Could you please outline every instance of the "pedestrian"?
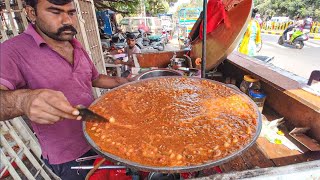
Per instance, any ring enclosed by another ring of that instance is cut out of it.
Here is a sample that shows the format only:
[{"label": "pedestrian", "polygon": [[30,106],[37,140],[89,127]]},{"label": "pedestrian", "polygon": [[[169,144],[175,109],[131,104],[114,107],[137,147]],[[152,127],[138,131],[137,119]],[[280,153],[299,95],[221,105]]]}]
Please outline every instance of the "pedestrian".
[{"label": "pedestrian", "polygon": [[141,22],[138,27],[138,30],[142,30],[146,33],[148,33],[150,30],[148,26],[146,25],[145,21],[141,21]]},{"label": "pedestrian", "polygon": [[239,45],[238,51],[243,54],[245,54],[249,56],[255,56],[257,51],[258,47],[261,46],[261,31],[259,23],[254,19],[255,16],[258,11],[257,9],[253,9],[250,22],[244,35]]},{"label": "pedestrian", "polygon": [[[0,44],[1,53],[0,68],[0,120],[2,121],[23,115],[27,116],[39,141],[42,152],[42,157],[46,165],[56,174],[62,179],[70,180],[77,179],[75,180],[84,179],[88,171],[86,170],[71,170],[71,166],[80,166],[75,160],[80,157],[89,156],[95,154],[83,135],[81,117],[75,106],[80,105],[88,106],[95,100],[92,91],[92,87],[107,88],[112,88],[128,82],[130,80],[125,78],[111,77],[98,73],[87,53],[81,45],[79,41],[74,38],[77,32],[75,28],[75,24],[77,20],[76,13],[76,9],[73,0],[26,0],[26,10],[29,20],[32,22],[23,33]],[[81,165],[88,165],[93,162],[87,161]]]},{"label": "pedestrian", "polygon": [[118,60],[115,61],[115,64],[122,64],[127,65],[131,67],[135,66],[134,65],[133,60],[133,54],[137,54],[142,52],[141,51],[140,49],[136,44],[136,38],[134,34],[133,33],[129,33],[126,38],[127,46],[123,49],[117,52],[120,53],[124,53],[126,54],[128,58],[128,62],[125,62]]},{"label": "pedestrian", "polygon": [[140,49],[136,44],[136,38],[134,34],[133,33],[129,33],[127,36],[126,40],[127,42],[127,46],[123,49],[118,51],[118,53],[125,53],[127,57],[127,61],[126,62],[122,60],[118,59],[113,63],[118,64],[126,65],[125,66],[124,71],[122,75],[123,77],[127,77],[129,76],[131,72],[131,68],[134,67],[135,67],[133,56],[133,54],[137,54],[142,52],[141,51]]}]

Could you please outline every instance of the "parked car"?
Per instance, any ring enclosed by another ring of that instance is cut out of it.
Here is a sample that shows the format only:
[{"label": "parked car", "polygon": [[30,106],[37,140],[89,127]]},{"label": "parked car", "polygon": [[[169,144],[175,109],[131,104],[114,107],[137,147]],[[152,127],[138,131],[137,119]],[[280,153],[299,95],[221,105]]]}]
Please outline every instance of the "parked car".
[{"label": "parked car", "polygon": [[290,21],[289,17],[273,17],[269,20],[272,22],[278,22],[279,23],[286,22]]}]

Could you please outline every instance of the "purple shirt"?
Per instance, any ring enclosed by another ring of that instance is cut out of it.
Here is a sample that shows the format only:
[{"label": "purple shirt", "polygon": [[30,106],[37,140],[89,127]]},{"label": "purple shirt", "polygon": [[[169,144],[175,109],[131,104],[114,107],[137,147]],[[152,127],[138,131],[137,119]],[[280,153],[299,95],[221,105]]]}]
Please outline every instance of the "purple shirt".
[{"label": "purple shirt", "polygon": [[[35,30],[30,24],[25,32],[5,42],[0,45],[1,56],[0,63],[0,84],[12,90],[19,89],[50,89],[63,92],[73,107],[80,104],[87,106],[93,102],[94,98],[92,92],[92,80],[96,79],[99,75],[88,55],[77,40],[73,39],[71,42],[74,48],[74,64],[72,65],[56,52],[49,47],[42,38]],[[82,122],[80,121],[66,119],[51,125],[44,125],[31,122],[32,126],[38,138],[42,150],[42,154],[44,158],[49,160],[50,164],[59,164],[74,160],[87,152],[90,148],[86,141],[82,131]]]}]

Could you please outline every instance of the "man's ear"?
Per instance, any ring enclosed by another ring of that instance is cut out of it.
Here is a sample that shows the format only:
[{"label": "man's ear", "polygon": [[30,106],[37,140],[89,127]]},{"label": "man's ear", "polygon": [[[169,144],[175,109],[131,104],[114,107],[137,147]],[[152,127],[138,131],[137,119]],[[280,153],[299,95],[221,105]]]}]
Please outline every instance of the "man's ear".
[{"label": "man's ear", "polygon": [[33,23],[35,22],[36,18],[36,12],[34,8],[28,5],[27,5],[25,9],[26,9],[27,16],[29,20]]}]

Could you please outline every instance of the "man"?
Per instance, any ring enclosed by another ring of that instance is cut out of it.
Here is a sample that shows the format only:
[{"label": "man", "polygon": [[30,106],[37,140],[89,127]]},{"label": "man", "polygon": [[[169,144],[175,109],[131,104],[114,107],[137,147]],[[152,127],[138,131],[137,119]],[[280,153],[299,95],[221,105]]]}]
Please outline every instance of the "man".
[{"label": "man", "polygon": [[141,22],[138,27],[138,30],[140,30],[140,29],[144,31],[146,33],[147,33],[151,30],[149,28],[144,21],[141,21]]},{"label": "man", "polygon": [[304,20],[303,28],[305,31],[303,32],[310,32],[312,25],[312,18],[313,17],[309,16]]},{"label": "man", "polygon": [[136,45],[136,38],[134,34],[133,33],[129,33],[126,38],[127,46],[122,50],[118,51],[118,53],[126,53],[128,57],[128,61],[126,62],[124,62],[120,60],[116,60],[115,63],[116,64],[123,64],[132,67],[134,66],[133,55],[134,54],[141,53],[141,52],[140,48]]},{"label": "man", "polygon": [[298,31],[303,31],[303,26],[304,22],[302,18],[299,16],[297,16],[294,23],[289,28],[291,28],[287,33],[287,39],[285,41],[289,43],[291,42],[291,36],[295,33],[293,32],[300,30]]},{"label": "man", "polygon": [[70,167],[79,165],[74,159],[93,154],[83,135],[79,112],[74,106],[79,105],[89,106],[93,102],[92,87],[112,88],[129,81],[123,78],[114,78],[99,74],[85,51],[77,40],[73,38],[77,32],[74,27],[76,20],[76,10],[72,0],[26,0],[26,10],[29,20],[33,23],[28,26],[25,32],[5,42],[0,45],[1,56],[0,67],[0,120],[7,120],[18,116],[25,115],[30,119],[33,128],[39,140],[42,151],[42,155],[45,163],[55,173],[63,179],[83,179],[88,171],[81,171],[71,170]]}]

